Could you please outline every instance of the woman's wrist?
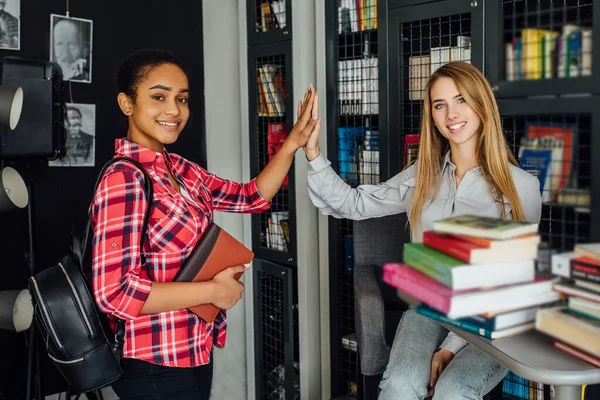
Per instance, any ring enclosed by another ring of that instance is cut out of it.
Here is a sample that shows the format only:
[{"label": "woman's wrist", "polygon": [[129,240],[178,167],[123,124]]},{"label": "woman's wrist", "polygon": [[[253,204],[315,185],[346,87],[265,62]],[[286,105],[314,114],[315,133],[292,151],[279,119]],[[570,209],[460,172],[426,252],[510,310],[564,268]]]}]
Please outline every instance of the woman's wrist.
[{"label": "woman's wrist", "polygon": [[311,150],[304,148],[305,154],[309,162],[314,160],[315,159],[320,155],[320,151],[319,147],[314,148],[316,149],[311,149]]}]

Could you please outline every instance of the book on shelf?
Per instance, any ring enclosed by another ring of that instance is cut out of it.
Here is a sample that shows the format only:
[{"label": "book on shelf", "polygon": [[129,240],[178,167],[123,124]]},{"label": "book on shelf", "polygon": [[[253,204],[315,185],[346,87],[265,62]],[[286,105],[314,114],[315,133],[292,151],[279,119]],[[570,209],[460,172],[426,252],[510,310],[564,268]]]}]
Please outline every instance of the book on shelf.
[{"label": "book on shelf", "polygon": [[263,95],[267,110],[267,116],[274,117],[280,117],[285,115],[286,88],[285,87],[285,74],[281,65],[271,64],[264,64],[257,67],[259,79],[259,94]]},{"label": "book on shelf", "polygon": [[459,35],[455,39],[456,45],[433,47],[430,50],[430,74],[432,74],[440,67],[452,61],[463,61],[469,63],[471,62],[471,39],[469,36]]},{"label": "book on shelf", "polygon": [[[268,157],[269,162],[271,161],[277,152],[281,147],[287,137],[287,132],[285,123],[269,123],[267,127],[267,135]],[[289,181],[288,175],[286,175],[282,185],[282,189],[288,189]]]},{"label": "book on shelf", "polygon": [[377,29],[378,25],[377,21],[378,17],[378,0],[340,0],[338,8],[338,34],[364,31],[373,29]]},{"label": "book on shelf", "polygon": [[267,220],[267,225],[265,228],[265,237],[267,248],[274,249],[280,251],[288,251],[290,238],[289,225],[289,211],[272,211],[269,218]]},{"label": "book on shelf", "polygon": [[[556,201],[557,196],[560,191],[574,184],[571,174],[574,156],[574,137],[576,128],[574,124],[560,123],[553,123],[530,121],[526,121],[525,126],[525,144],[534,148],[550,150],[550,157],[545,167],[549,174],[546,179],[549,177],[547,188],[548,195],[551,201]],[[527,140],[532,141],[533,145],[527,142]]]},{"label": "book on shelf", "polygon": [[355,332],[342,336],[342,345],[344,348],[353,352],[357,352],[357,346],[358,348],[357,341],[357,336]]},{"label": "book on shelf", "polygon": [[592,30],[588,27],[569,23],[562,26],[561,30],[554,30],[539,28],[527,28],[522,30],[519,36],[504,44],[505,58],[505,80],[510,81],[525,79],[530,80],[577,77],[582,76],[591,76],[592,60]]},{"label": "book on shelf", "polygon": [[367,127],[338,127],[338,164],[340,177],[349,184],[354,186],[360,184],[379,184],[379,130]]},{"label": "book on shelf", "polygon": [[410,165],[417,159],[420,139],[420,134],[408,134],[404,136],[404,154],[403,161],[405,166]]},{"label": "book on shelf", "polygon": [[365,57],[360,59],[342,60],[338,61],[338,88],[339,112],[342,115],[375,115],[379,113],[378,58],[374,57]]},{"label": "book on shelf", "polygon": [[470,215],[463,215],[439,220],[433,222],[433,230],[440,233],[444,233],[459,234],[490,239],[510,239],[529,234],[537,233],[539,227],[536,223],[517,221],[513,220]]},{"label": "book on shelf", "polygon": [[426,86],[431,72],[431,63],[429,54],[422,56],[413,56],[409,57],[409,100],[415,101],[416,100],[423,100]]},{"label": "book on shelf", "polygon": [[260,25],[257,25],[256,30],[258,32],[268,32],[277,29],[282,29],[286,27],[286,0],[276,1],[265,1],[260,4]]}]

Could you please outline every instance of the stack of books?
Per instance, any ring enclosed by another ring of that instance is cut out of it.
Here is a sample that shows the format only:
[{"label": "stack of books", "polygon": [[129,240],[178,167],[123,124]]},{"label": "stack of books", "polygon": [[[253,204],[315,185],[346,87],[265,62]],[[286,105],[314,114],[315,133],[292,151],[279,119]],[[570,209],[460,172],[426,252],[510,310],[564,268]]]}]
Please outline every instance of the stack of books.
[{"label": "stack of books", "polygon": [[557,301],[560,295],[552,289],[557,279],[536,274],[535,261],[540,241],[537,224],[508,220],[467,215],[445,219],[434,222],[432,231],[425,231],[422,243],[406,243],[403,250],[404,263],[385,264],[384,269],[384,280],[399,291],[420,301],[421,305],[415,309],[418,313],[492,339],[508,336],[534,328],[537,309],[541,306]]},{"label": "stack of books", "polygon": [[554,346],[560,350],[600,368],[600,243],[577,244],[573,252],[556,254],[552,256],[552,274],[564,279],[554,285],[554,290],[566,297],[566,305],[538,311],[536,321],[536,329],[554,338]]}]

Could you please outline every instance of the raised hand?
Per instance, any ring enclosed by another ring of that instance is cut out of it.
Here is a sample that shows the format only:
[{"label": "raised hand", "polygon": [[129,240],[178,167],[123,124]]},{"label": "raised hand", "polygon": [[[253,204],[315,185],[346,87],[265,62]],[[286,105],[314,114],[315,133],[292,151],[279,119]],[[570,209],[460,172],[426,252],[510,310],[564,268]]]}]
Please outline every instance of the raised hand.
[{"label": "raised hand", "polygon": [[[309,135],[307,141],[302,147],[309,161],[311,161],[320,155],[320,150],[318,144],[321,122],[321,118],[318,118],[317,123],[313,124],[308,124],[304,131],[303,131],[305,135]],[[318,92],[316,95],[311,105],[310,88],[306,93],[303,101],[300,101],[298,105],[298,115],[303,116],[307,109],[311,108],[318,111]]]},{"label": "raised hand", "polygon": [[291,132],[288,138],[288,141],[294,144],[295,148],[303,148],[307,143],[316,129],[317,133],[321,125],[321,119],[318,115],[318,94],[312,85],[309,88],[305,93],[304,100],[299,102],[298,107],[298,119]]}]

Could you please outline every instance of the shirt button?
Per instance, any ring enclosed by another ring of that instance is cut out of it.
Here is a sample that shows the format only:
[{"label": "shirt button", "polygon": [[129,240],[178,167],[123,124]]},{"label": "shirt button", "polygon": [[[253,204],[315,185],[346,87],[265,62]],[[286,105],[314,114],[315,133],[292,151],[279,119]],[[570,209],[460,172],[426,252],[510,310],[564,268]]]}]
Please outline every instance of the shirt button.
[{"label": "shirt button", "polygon": [[113,242],[111,245],[112,248],[116,248],[117,246],[117,244]]}]

